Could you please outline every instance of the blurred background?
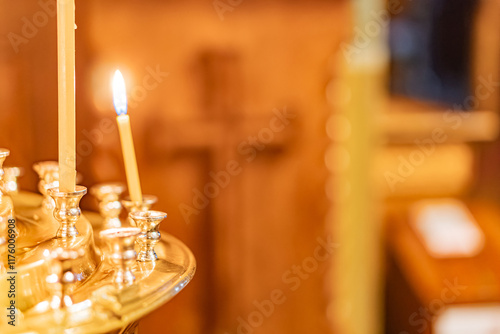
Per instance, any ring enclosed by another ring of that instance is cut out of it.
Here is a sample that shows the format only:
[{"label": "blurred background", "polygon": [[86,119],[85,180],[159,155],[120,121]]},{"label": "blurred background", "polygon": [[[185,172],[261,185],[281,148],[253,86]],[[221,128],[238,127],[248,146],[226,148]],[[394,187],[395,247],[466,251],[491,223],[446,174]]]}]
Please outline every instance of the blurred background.
[{"label": "blurred background", "polygon": [[[182,1],[76,0],[77,169],[83,176],[82,184],[88,187],[99,182],[126,181],[110,87],[113,71],[121,69],[127,84],[130,115],[143,192],[160,197],[155,208],[169,213],[161,229],[183,240],[192,250],[199,264],[194,281],[174,299],[141,321],[141,333],[210,333],[223,334],[280,333],[401,333],[500,333],[500,224],[500,197],[498,123],[500,72],[500,2],[496,0],[325,0],[303,1],[188,0]],[[19,182],[23,190],[36,191],[37,178],[31,167],[34,162],[57,159],[57,58],[55,0],[0,1],[0,146],[12,150],[5,165],[25,167]],[[96,201],[88,194],[81,203],[86,210],[96,210]]]}]

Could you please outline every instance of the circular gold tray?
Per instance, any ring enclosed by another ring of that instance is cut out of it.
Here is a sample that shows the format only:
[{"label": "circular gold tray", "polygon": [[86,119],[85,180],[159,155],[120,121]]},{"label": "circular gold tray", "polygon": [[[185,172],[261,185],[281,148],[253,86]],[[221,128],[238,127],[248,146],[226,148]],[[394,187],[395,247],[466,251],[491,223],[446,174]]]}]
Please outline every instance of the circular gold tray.
[{"label": "circular gold tray", "polygon": [[[113,266],[107,261],[103,260],[99,246],[98,232],[102,220],[97,213],[85,212],[77,223],[80,235],[69,242],[53,238],[57,229],[57,222],[40,208],[41,196],[30,193],[23,193],[13,197],[19,234],[17,241],[16,290],[17,323],[15,327],[6,324],[9,319],[3,316],[0,325],[0,333],[105,333],[120,329],[148,314],[172,298],[189,283],[195,272],[196,262],[192,253],[182,242],[168,234],[162,232],[162,240],[155,247],[159,260],[155,262],[136,262],[133,269],[137,281],[130,287],[119,289],[112,284]],[[47,249],[54,249],[61,246],[85,249],[85,254],[76,265],[74,271],[79,280],[70,292],[74,304],[64,309],[53,310],[49,306],[49,290],[45,279],[49,271],[49,263],[43,253]],[[2,308],[8,306],[6,277],[0,277],[0,304]]]}]

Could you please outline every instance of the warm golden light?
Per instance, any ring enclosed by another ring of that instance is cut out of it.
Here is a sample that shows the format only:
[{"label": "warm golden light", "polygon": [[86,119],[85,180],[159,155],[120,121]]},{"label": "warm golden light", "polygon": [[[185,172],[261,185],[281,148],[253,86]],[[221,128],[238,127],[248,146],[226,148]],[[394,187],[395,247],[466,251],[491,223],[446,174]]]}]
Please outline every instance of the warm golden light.
[{"label": "warm golden light", "polygon": [[129,193],[131,200],[136,203],[142,203],[142,194],[133,141],[129,115],[127,115],[127,102],[125,81],[120,71],[118,69],[114,75],[112,85],[114,106],[117,114],[117,121],[122,149]]},{"label": "warm golden light", "polygon": [[127,113],[127,101],[125,81],[120,71],[116,69],[113,79],[112,83],[113,97],[113,102],[115,110],[118,115],[123,115]]}]

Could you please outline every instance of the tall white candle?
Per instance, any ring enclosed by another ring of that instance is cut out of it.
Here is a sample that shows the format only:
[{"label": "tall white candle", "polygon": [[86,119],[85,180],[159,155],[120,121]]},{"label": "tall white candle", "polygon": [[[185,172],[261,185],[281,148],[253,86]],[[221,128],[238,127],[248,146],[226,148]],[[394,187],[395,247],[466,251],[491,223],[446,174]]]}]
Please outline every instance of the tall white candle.
[{"label": "tall white candle", "polygon": [[142,203],[142,194],[138,170],[131,129],[129,115],[127,115],[127,102],[125,82],[121,72],[117,70],[115,73],[113,80],[113,97],[114,105],[117,115],[117,121],[120,137],[124,161],[128,187],[130,197],[132,201]]},{"label": "tall white candle", "polygon": [[76,166],[75,105],[75,5],[74,0],[57,0],[57,30],[58,52],[58,124],[59,162],[59,185],[60,191],[69,192],[75,191],[76,179]]}]

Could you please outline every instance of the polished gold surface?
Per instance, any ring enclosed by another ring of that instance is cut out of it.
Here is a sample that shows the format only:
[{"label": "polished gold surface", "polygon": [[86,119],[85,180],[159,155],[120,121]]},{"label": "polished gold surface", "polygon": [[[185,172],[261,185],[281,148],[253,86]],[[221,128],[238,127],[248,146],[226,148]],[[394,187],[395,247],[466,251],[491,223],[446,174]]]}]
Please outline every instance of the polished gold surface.
[{"label": "polished gold surface", "polygon": [[[154,262],[136,262],[130,267],[136,278],[134,284],[127,287],[117,287],[112,280],[117,269],[110,261],[103,261],[102,257],[97,256],[97,250],[94,245],[92,225],[102,225],[102,218],[94,213],[84,213],[76,224],[80,234],[75,238],[68,239],[53,238],[59,224],[55,220],[46,216],[35,219],[35,215],[41,214],[41,196],[22,192],[14,198],[16,209],[19,213],[17,222],[20,231],[19,242],[19,261],[17,265],[18,279],[17,294],[19,324],[15,327],[7,325],[4,316],[0,328],[0,333],[60,333],[65,330],[69,333],[104,333],[122,328],[144,316],[172,298],[189,283],[195,272],[196,263],[191,251],[180,241],[168,234],[164,234],[155,249],[159,259]],[[78,278],[74,285],[67,292],[71,297],[73,304],[65,309],[50,309],[49,304],[52,288],[45,278],[51,273],[51,260],[44,256],[45,249],[53,250],[59,248],[85,249],[84,256],[76,261],[72,266],[74,275]],[[8,303],[6,294],[0,294],[0,303],[2,307]],[[0,285],[1,291],[7,291],[6,280],[1,278]],[[41,233],[31,233],[32,229]],[[22,208],[17,210],[17,204]]]},{"label": "polished gold surface", "polygon": [[158,199],[156,196],[152,195],[143,194],[143,201],[141,202],[135,202],[131,200],[129,196],[127,196],[121,201],[123,205],[129,214],[130,213],[140,211],[145,211],[150,210],[155,203],[157,203]]},{"label": "polished gold surface", "polygon": [[[126,210],[127,214],[143,211],[147,211],[151,209],[154,204],[157,203],[158,199],[156,196],[152,195],[142,194],[142,202],[132,201],[129,196],[126,196],[121,202],[123,206]],[[128,221],[131,226],[136,226],[133,219],[129,217]]]},{"label": "polished gold surface", "polygon": [[147,261],[156,261],[158,257],[155,251],[155,245],[160,241],[161,237],[159,229],[160,223],[167,217],[166,213],[158,211],[137,211],[139,212],[134,212],[129,215],[138,227],[141,229],[142,233],[137,239],[138,253],[138,261],[144,262]]},{"label": "polished gold surface", "polygon": [[136,279],[132,269],[133,265],[137,259],[137,254],[135,250],[135,245],[137,237],[141,234],[141,229],[133,227],[131,228],[118,228],[108,229],[100,232],[100,237],[106,242],[108,251],[105,254],[105,258],[109,260],[116,269],[113,276],[113,282],[119,287],[132,285]]},{"label": "polished gold surface", "polygon": [[[156,221],[148,224],[149,230],[154,230],[153,246],[157,256],[157,261],[145,262],[136,261],[137,255],[134,248],[141,248],[134,240],[142,233],[140,228],[124,227],[108,229],[104,217],[92,212],[81,213],[78,202],[86,192],[86,187],[78,186],[73,193],[59,192],[58,188],[43,188],[55,199],[55,208],[48,213],[43,196],[21,191],[10,196],[0,193],[0,203],[2,210],[2,219],[16,218],[16,259],[14,267],[8,266],[6,251],[6,232],[3,226],[0,248],[1,254],[0,291],[9,291],[9,274],[16,277],[15,298],[16,326],[8,325],[9,317],[0,317],[0,333],[125,333],[130,333],[135,330],[138,320],[172,298],[189,283],[195,272],[196,263],[191,251],[177,239],[167,234],[161,237],[157,228],[160,220],[166,215],[145,219]],[[11,304],[13,299],[3,292],[0,296],[0,307],[5,308]],[[9,153],[0,150],[0,164]],[[1,269],[5,266],[9,271]]]},{"label": "polished gold surface", "polygon": [[48,309],[55,310],[69,307],[73,305],[73,300],[71,294],[72,288],[78,281],[78,268],[86,252],[81,248],[76,249],[70,248],[62,248],[60,247],[53,250],[48,249],[44,251],[44,256],[49,257],[50,265],[50,274],[46,277],[46,281],[49,285],[51,299],[46,303],[41,304]]},{"label": "polished gold surface", "polygon": [[102,183],[94,186],[90,189],[90,193],[98,200],[99,204],[99,212],[104,218],[103,224],[105,228],[115,228],[123,226],[119,217],[122,210],[122,206],[120,200],[120,196],[124,193],[125,189],[124,185],[120,183]]},{"label": "polished gold surface", "polygon": [[[10,151],[8,149],[0,148],[0,255],[2,259],[7,257],[7,227],[9,218],[13,216],[13,203],[11,198],[6,191],[3,164],[6,158],[10,155]],[[0,274],[3,274],[5,271],[4,265],[0,265]]]},{"label": "polished gold surface", "polygon": [[75,191],[71,192],[62,192],[58,187],[49,189],[48,192],[55,202],[55,208],[53,212],[54,218],[61,224],[56,235],[59,238],[73,238],[78,235],[78,231],[75,225],[81,215],[81,211],[79,205],[81,199],[87,192],[87,188],[82,186],[76,186]]},{"label": "polished gold surface", "polygon": [[52,212],[55,206],[54,200],[48,195],[48,189],[59,186],[59,169],[57,161],[42,161],[34,164],[33,167],[34,171],[38,174],[39,178],[38,189],[39,191],[44,197],[42,204],[42,208],[48,213]]},{"label": "polished gold surface", "polygon": [[[16,208],[16,227],[18,234],[16,242],[16,270],[17,274],[16,305],[21,314],[50,297],[49,292],[51,290],[50,285],[46,280],[51,271],[51,259],[47,257],[46,250],[51,251],[60,248],[80,249],[84,251],[84,255],[75,266],[77,271],[78,281],[75,288],[92,275],[99,262],[94,243],[92,227],[87,219],[81,217],[76,224],[80,232],[79,236],[69,239],[54,238],[60,224],[52,217],[45,214],[40,206],[42,198],[33,194],[26,194],[22,192],[14,198],[14,204]],[[7,294],[0,294],[0,304],[4,305],[9,302]],[[0,291],[8,291],[5,282],[0,280]],[[5,264],[7,258],[1,257]],[[19,207],[17,200],[20,199]]]},{"label": "polished gold surface", "polygon": [[24,174],[24,169],[20,167],[4,167],[4,191],[8,194],[18,193],[18,188],[17,179]]}]

